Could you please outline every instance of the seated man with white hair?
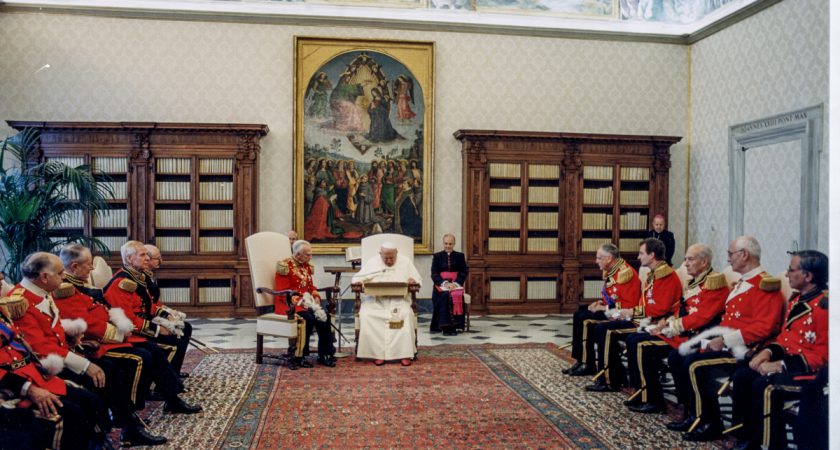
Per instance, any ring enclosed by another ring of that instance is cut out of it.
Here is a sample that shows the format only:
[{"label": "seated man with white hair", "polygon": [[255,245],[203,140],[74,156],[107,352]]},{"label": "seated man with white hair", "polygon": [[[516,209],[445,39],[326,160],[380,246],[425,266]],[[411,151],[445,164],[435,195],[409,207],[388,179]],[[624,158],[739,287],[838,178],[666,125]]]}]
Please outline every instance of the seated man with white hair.
[{"label": "seated man with white hair", "polygon": [[[373,358],[375,365],[382,365],[387,360],[400,360],[403,366],[409,366],[416,353],[416,324],[408,292],[404,296],[394,297],[364,295],[359,312],[360,331],[356,358]],[[352,283],[391,282],[402,282],[420,285],[421,276],[410,260],[398,254],[396,246],[389,241],[381,246],[379,255],[364,263],[364,273],[357,274],[352,278]]]}]

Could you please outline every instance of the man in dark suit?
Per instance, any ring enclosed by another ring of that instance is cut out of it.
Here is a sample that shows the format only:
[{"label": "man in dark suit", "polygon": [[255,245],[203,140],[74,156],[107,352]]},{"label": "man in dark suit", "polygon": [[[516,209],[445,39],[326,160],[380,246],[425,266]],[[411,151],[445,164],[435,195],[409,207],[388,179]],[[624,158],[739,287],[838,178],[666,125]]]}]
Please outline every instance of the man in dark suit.
[{"label": "man in dark suit", "polygon": [[648,231],[645,237],[648,238],[656,238],[663,242],[665,246],[665,262],[670,266],[672,266],[672,259],[675,252],[675,238],[672,232],[666,229],[666,222],[663,214],[656,214],[652,222],[653,229]]},{"label": "man in dark suit", "polygon": [[454,251],[455,239],[454,234],[444,234],[443,239],[444,250],[434,254],[431,269],[431,275],[434,283],[433,296],[433,315],[430,328],[430,332],[441,332],[447,336],[453,336],[457,334],[456,329],[464,327],[464,318],[463,285],[467,277],[468,269],[464,254]]}]

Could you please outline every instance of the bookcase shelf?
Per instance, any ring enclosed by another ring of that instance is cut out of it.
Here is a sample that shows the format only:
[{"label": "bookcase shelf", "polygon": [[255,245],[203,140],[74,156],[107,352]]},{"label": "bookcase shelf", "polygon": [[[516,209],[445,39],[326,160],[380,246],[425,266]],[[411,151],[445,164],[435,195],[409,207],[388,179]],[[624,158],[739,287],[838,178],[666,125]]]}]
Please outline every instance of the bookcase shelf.
[{"label": "bookcase shelf", "polygon": [[591,301],[593,282],[601,279],[594,262],[594,253],[602,243],[614,242],[627,257],[633,256],[654,212],[667,214],[670,148],[680,137],[612,135],[484,130],[459,130],[454,136],[462,142],[463,167],[464,249],[470,269],[466,287],[473,297],[472,309],[484,313],[554,313],[575,311],[581,301]]},{"label": "bookcase shelf", "polygon": [[158,273],[164,302],[175,306],[193,316],[248,316],[254,314],[250,277],[243,243],[244,238],[258,230],[256,213],[258,194],[257,178],[261,138],[269,131],[264,124],[232,124],[57,122],[35,122],[9,121],[9,125],[18,130],[28,127],[38,128],[41,133],[39,145],[45,159],[59,161],[72,166],[88,164],[94,169],[97,181],[110,184],[115,193],[115,199],[108,200],[109,212],[106,219],[79,214],[68,224],[56,229],[56,239],[71,233],[97,237],[112,250],[106,259],[114,269],[120,265],[119,247],[130,239],[156,244],[164,255],[164,264]]}]

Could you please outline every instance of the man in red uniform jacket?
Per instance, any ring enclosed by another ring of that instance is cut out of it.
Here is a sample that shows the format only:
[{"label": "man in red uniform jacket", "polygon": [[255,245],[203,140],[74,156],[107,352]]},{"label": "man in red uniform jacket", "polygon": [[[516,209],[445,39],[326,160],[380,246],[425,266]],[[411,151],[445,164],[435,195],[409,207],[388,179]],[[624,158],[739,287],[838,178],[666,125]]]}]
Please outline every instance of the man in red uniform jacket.
[{"label": "man in red uniform jacket", "polygon": [[639,390],[626,403],[631,411],[646,413],[664,412],[665,408],[664,399],[658,371],[662,359],[668,356],[670,352],[691,336],[719,322],[729,290],[724,275],[713,271],[711,264],[713,256],[710,248],[703,244],[695,244],[686,249],[685,264],[687,273],[692,277],[680,305],[679,311],[670,317],[661,319],[657,324],[651,325],[644,331],[631,334],[627,339],[628,361],[630,380],[630,385]]},{"label": "man in red uniform jacket", "polygon": [[582,305],[573,317],[572,350],[572,357],[577,360],[576,364],[562,371],[563,373],[575,376],[595,375],[595,348],[594,329],[597,324],[608,320],[605,314],[609,310],[617,308],[622,304],[627,305],[638,301],[641,294],[641,283],[637,273],[624,259],[620,257],[619,249],[611,243],[605,243],[596,252],[595,262],[601,270],[604,281],[600,295],[600,299],[588,305]]},{"label": "man in red uniform jacket", "polygon": [[[328,367],[334,367],[336,363],[334,355],[335,351],[331,330],[329,313],[321,307],[321,299],[313,279],[314,268],[311,264],[312,251],[310,243],[304,240],[297,240],[293,245],[293,256],[277,262],[277,268],[275,278],[275,287],[276,291],[289,290],[297,291],[300,295],[293,297],[293,302],[295,306],[295,314],[306,321],[306,330],[302,345],[302,357],[296,357],[289,366],[293,371],[297,366],[311,368],[312,364],[305,358],[309,353],[309,341],[314,329],[318,335],[318,355],[317,362]],[[275,300],[275,314],[287,315],[288,307],[285,302],[285,297],[278,296]]]},{"label": "man in red uniform jacket", "polygon": [[[59,437],[61,448],[87,450],[91,441],[101,442],[101,432],[95,419],[105,413],[105,404],[96,395],[83,389],[67,386],[61,378],[44,374],[36,356],[30,352],[28,343],[24,341],[13,321],[24,315],[29,306],[28,301],[20,295],[0,299],[0,388],[23,400],[13,412],[2,408],[0,416],[8,415],[13,429],[7,429],[0,419],[0,439],[13,440],[17,448],[41,447],[56,447],[55,436]],[[36,415],[45,418],[56,417],[57,413],[63,420],[63,432],[58,435],[47,420],[35,420]],[[26,433],[16,434],[22,424]],[[32,407],[20,407],[29,402]]]},{"label": "man in red uniform jacket", "polygon": [[[124,312],[127,319],[134,325],[135,329],[133,333],[154,341],[153,344],[169,352],[169,364],[173,372],[178,375],[186,348],[181,346],[182,341],[172,334],[171,328],[154,323],[154,310],[148,313],[141,292],[148,296],[144,282],[146,276],[141,272],[149,263],[149,255],[144,245],[137,241],[129,241],[120,248],[124,266],[105,287],[104,298],[112,310],[119,308]],[[162,363],[158,363],[157,368],[156,390],[160,392],[165,402],[164,410],[173,413],[195,414],[202,410],[201,406],[188,403],[177,395],[184,391],[183,385],[168,374],[170,370]],[[145,347],[158,360],[154,346],[150,344]],[[144,284],[138,284],[135,279]]]},{"label": "man in red uniform jacket", "polygon": [[672,358],[672,370],[678,391],[692,392],[689,397],[694,399],[695,421],[682,438],[687,441],[707,441],[719,439],[722,431],[718,398],[719,378],[731,376],[743,361],[749,351],[775,336],[779,330],[784,300],[780,292],[781,284],[780,280],[769,275],[760,265],[761,247],[753,236],[742,236],[730,243],[728,250],[728,260],[734,271],[743,275],[727,297],[724,313],[720,325],[704,331],[680,345],[679,352],[684,358]]},{"label": "man in red uniform jacket", "polygon": [[[85,346],[92,343],[93,347],[88,353],[97,358],[107,356],[116,361],[140,361],[139,370],[133,367],[135,377],[131,387],[131,397],[138,410],[144,409],[150,384],[154,381],[158,391],[163,393],[163,398],[172,398],[183,392],[183,385],[169,364],[164,351],[142,337],[132,335],[133,324],[120,308],[110,308],[100,290],[84,284],[93,268],[91,251],[78,243],[63,247],[59,255],[65,267],[65,281],[54,294],[61,316],[66,319],[82,319],[88,326],[84,334]],[[130,424],[123,432],[122,440],[125,445],[159,445],[166,442],[166,438],[149,434],[142,423],[133,415]]]},{"label": "man in red uniform jacket", "polygon": [[612,320],[595,325],[594,333],[598,348],[598,363],[601,371],[594,384],[587,386],[586,390],[595,392],[616,391],[626,382],[626,371],[621,362],[621,349],[618,343],[630,334],[645,326],[673,314],[678,310],[682,294],[682,284],[677,274],[665,261],[665,245],[656,238],[647,238],[641,243],[638,256],[642,265],[650,269],[642,294],[639,299],[629,305],[621,304],[607,316]]},{"label": "man in red uniform jacket", "polygon": [[[123,308],[128,316],[133,320],[138,331],[148,339],[155,342],[164,349],[173,352],[170,361],[174,369],[184,378],[189,375],[180,373],[191,335],[191,328],[186,324],[181,328],[171,321],[167,310],[160,305],[149,290],[149,280],[145,272],[150,269],[152,262],[147,248],[140,241],[128,241],[120,248],[123,265],[104,288],[106,299],[111,306]],[[129,312],[133,312],[133,316]]]},{"label": "man in red uniform jacket", "polygon": [[[792,289],[799,291],[790,299],[782,329],[775,341],[753,356],[748,366],[738,370],[733,377],[733,417],[737,419],[743,418],[742,426],[735,431],[739,440],[738,448],[757,448],[781,449],[788,448],[783,416],[783,402],[792,396],[797,396],[804,384],[814,378],[816,373],[827,364],[829,340],[828,331],[828,259],[826,255],[816,251],[807,250],[793,253],[787,274]],[[801,415],[813,412],[800,410]]]}]

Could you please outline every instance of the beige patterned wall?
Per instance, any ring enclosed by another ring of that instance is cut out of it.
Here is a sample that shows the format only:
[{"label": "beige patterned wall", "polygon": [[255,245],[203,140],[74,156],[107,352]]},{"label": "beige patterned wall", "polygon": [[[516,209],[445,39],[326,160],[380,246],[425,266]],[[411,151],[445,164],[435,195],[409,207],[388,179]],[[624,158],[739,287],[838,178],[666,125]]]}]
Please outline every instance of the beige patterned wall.
[{"label": "beige patterned wall", "polygon": [[[642,134],[685,135],[687,128],[687,47],[676,45],[351,28],[330,28],[106,18],[36,14],[0,14],[0,119],[53,120],[221,122],[267,123],[271,131],[263,142],[260,171],[260,229],[285,230],[292,225],[292,105],[293,35],[425,40],[436,42],[436,86],[434,186],[434,222],[435,248],[440,249],[439,235],[450,230],[460,234],[462,213],[461,148],[451,133],[462,128]],[[670,196],[672,225],[680,244],[685,210],[685,143],[674,146]],[[428,274],[431,257],[420,258],[421,273]],[[318,264],[338,264],[339,258],[317,258]],[[38,71],[46,63],[51,68]]]},{"label": "beige patterned wall", "polygon": [[[729,172],[727,147],[729,126],[828,102],[828,0],[798,0],[782,2],[695,44],[692,49],[691,93],[692,146],[689,235],[691,240],[709,243],[716,254],[715,265],[720,268],[725,267],[728,226]],[[823,149],[820,178],[818,250],[828,251],[828,123],[826,114]],[[771,223],[799,214],[795,211],[766,208],[758,222]],[[782,189],[786,183],[797,183],[799,179],[798,169],[791,169],[787,175],[776,183]],[[766,233],[765,241],[773,237],[772,233]],[[748,234],[762,231],[745,229]]]}]

